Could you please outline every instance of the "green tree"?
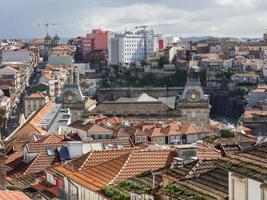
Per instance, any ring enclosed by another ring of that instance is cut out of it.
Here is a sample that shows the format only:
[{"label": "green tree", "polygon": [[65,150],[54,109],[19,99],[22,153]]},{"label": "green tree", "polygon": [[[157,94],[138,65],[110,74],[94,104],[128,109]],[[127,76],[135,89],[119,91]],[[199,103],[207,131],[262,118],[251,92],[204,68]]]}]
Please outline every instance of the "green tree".
[{"label": "green tree", "polygon": [[169,61],[168,56],[164,55],[165,56],[161,56],[159,59],[158,63],[161,68],[163,68],[164,64],[169,64]]},{"label": "green tree", "polygon": [[154,74],[150,73],[145,73],[143,77],[140,81],[140,84],[143,86],[154,86],[154,81],[156,81],[156,78]]},{"label": "green tree", "polygon": [[227,88],[228,83],[231,81],[231,77],[233,74],[233,73],[232,69],[228,68],[222,68],[220,71],[215,74],[215,78],[221,81],[223,86],[223,87]]},{"label": "green tree", "polygon": [[215,74],[215,77],[220,80],[223,81],[228,82],[226,83],[230,82],[231,78],[231,77],[233,74],[233,73],[232,69],[228,68],[222,68],[220,71]]},{"label": "green tree", "polygon": [[243,98],[245,94],[246,96],[248,93],[248,88],[244,86],[237,86],[233,89],[235,90],[233,91],[235,95],[237,95]]}]

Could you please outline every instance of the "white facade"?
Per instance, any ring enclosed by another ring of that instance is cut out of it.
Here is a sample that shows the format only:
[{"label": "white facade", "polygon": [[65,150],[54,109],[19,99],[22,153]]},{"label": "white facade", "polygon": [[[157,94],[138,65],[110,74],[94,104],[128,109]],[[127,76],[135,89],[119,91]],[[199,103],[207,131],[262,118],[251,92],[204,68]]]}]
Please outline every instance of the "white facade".
[{"label": "white facade", "polygon": [[229,172],[229,200],[263,200],[267,199],[267,190],[265,191],[266,186],[262,183],[249,178],[240,176],[231,172]]},{"label": "white facade", "polygon": [[[61,176],[63,181],[62,189],[63,189],[66,194],[68,194],[68,195],[70,199],[89,200],[110,200],[99,193],[99,192],[91,190],[81,185],[70,179],[63,176]],[[56,184],[55,178],[56,179],[55,175],[54,175],[50,173],[46,173],[46,177],[48,182],[54,185]]]},{"label": "white facade", "polygon": [[154,40],[158,40],[158,36],[154,35],[153,31],[145,31],[143,32],[139,32],[134,34],[132,33],[123,34],[110,39],[109,44],[109,60],[110,64],[116,65],[123,64],[129,64],[138,62],[142,60],[146,60],[150,54],[151,55],[157,48],[157,42]]},{"label": "white facade", "polygon": [[24,106],[25,112],[25,117],[27,118],[34,112],[47,103],[49,99],[48,97],[38,98],[33,98],[27,97],[29,98],[25,98],[25,108]]}]

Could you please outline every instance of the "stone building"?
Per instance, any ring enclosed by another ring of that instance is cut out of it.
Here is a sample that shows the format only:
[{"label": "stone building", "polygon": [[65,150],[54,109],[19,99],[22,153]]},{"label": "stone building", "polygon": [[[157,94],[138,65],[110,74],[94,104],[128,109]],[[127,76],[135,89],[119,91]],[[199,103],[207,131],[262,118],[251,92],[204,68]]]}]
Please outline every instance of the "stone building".
[{"label": "stone building", "polygon": [[34,112],[44,105],[49,101],[49,97],[46,94],[42,93],[32,93],[32,94],[26,97],[25,98],[25,103],[24,107],[25,117],[27,118]]},{"label": "stone building", "polygon": [[103,102],[97,105],[98,106],[87,114],[92,115],[97,115],[102,114],[107,116],[111,116],[126,117],[130,119],[137,120],[166,120],[170,119],[179,120],[185,121],[196,125],[205,129],[209,127],[209,115],[210,111],[209,98],[203,91],[199,81],[195,81],[188,79],[187,83],[181,95],[170,97],[160,97],[156,99],[146,94],[139,95],[138,97],[134,97],[128,98],[122,97],[115,101],[109,101]]},{"label": "stone building", "polygon": [[209,126],[209,116],[211,107],[209,104],[209,96],[204,94],[203,90],[199,81],[187,81],[187,83],[183,92],[179,99],[177,99],[176,104],[176,110],[179,110],[181,113],[181,119],[182,121],[186,121],[194,124],[197,126],[204,128],[208,128]]},{"label": "stone building", "polygon": [[83,114],[86,110],[90,110],[94,108],[96,105],[96,101],[90,99],[85,97],[82,93],[79,83],[79,71],[77,67],[73,67],[71,71],[69,79],[67,83],[64,87],[62,95],[63,107],[64,108],[69,108],[71,113],[71,120],[74,121],[79,120],[82,118]]}]

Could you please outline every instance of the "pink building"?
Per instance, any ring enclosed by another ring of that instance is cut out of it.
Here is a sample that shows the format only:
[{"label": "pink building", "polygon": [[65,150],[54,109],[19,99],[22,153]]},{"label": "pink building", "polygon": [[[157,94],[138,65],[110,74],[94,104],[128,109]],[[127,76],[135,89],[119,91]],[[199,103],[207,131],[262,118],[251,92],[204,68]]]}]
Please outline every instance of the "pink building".
[{"label": "pink building", "polygon": [[94,29],[93,28],[92,33],[87,34],[87,36],[83,38],[82,39],[82,54],[84,61],[90,61],[90,53],[93,51],[106,50],[107,52],[108,48],[108,41],[109,33],[108,31],[104,31],[100,29]]},{"label": "pink building", "polygon": [[161,37],[158,42],[159,44],[159,50],[165,49],[164,48],[164,41]]}]

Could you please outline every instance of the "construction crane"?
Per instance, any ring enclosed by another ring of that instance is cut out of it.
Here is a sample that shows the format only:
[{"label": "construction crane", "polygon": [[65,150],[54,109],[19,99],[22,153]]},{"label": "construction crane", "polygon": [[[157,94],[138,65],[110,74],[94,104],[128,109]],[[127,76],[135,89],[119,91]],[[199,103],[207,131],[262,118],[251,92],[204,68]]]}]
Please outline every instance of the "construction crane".
[{"label": "construction crane", "polygon": [[38,23],[38,26],[42,26],[46,28],[46,31],[48,35],[48,27],[51,26],[55,26],[64,25],[75,24],[73,23],[50,23],[46,22],[48,23]]},{"label": "construction crane", "polygon": [[141,26],[135,26],[135,29],[139,29],[146,30],[148,26],[147,25],[143,25]]}]

